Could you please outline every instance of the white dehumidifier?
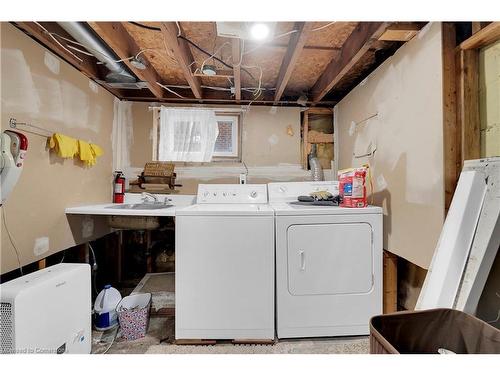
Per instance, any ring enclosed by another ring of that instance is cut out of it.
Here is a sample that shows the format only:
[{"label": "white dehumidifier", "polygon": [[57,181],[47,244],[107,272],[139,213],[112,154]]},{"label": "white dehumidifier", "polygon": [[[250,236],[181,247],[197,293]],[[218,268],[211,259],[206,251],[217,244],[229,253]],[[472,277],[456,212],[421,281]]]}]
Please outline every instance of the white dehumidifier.
[{"label": "white dehumidifier", "polygon": [[24,353],[28,354],[43,353],[53,354],[72,353],[84,353],[89,354],[91,350],[91,285],[90,266],[86,264],[78,264],[62,263],[32,273],[4,283],[0,285],[0,353]]}]

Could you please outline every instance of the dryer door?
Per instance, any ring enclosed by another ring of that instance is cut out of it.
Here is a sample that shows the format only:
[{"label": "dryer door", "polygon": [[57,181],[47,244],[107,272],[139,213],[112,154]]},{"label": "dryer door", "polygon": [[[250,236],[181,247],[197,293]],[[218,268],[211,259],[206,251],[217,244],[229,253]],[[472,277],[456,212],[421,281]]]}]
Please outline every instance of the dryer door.
[{"label": "dryer door", "polygon": [[373,283],[372,227],[367,223],[333,223],[329,224],[307,224],[291,225],[288,229],[287,237],[288,275],[288,289],[291,295],[320,295],[366,293],[372,289]]}]

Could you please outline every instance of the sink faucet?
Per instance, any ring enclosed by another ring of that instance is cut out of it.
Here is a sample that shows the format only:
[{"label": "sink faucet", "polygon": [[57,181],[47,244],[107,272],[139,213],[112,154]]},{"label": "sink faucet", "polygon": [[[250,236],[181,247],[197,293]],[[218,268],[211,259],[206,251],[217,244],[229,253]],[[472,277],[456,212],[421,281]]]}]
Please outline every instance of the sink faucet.
[{"label": "sink faucet", "polygon": [[146,192],[142,192],[141,195],[142,200],[144,203],[148,202],[149,199],[147,198],[151,198],[153,201],[153,203],[158,203],[158,197],[153,194]]}]

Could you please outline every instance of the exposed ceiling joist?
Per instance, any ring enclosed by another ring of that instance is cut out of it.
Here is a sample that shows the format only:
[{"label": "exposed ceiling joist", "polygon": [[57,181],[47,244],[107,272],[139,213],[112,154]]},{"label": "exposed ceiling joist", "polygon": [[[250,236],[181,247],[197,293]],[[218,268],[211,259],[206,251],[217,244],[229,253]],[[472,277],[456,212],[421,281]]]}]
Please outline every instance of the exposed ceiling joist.
[{"label": "exposed ceiling joist", "polygon": [[151,91],[156,98],[162,98],[164,95],[164,90],[156,83],[162,81],[159,75],[149,62],[144,54],[140,55],[146,64],[146,68],[142,70],[135,67],[131,62],[130,57],[135,56],[140,52],[140,49],[135,41],[130,35],[122,24],[121,22],[101,22],[97,23],[89,23],[94,30],[115,53],[132,72],[141,80],[147,82],[149,90]]},{"label": "exposed ceiling joist", "polygon": [[407,22],[395,22],[386,29],[379,38],[379,40],[384,41],[399,41],[406,42],[412,39],[419,31],[422,27],[421,23]]},{"label": "exposed ceiling joist", "polygon": [[313,25],[313,23],[300,22],[296,22],[294,28],[298,32],[293,33],[290,38],[289,44],[281,65],[276,87],[275,97],[274,101],[276,105],[283,94],[284,91],[290,78],[300,55],[304,47]]},{"label": "exposed ceiling joist", "polygon": [[[202,99],[201,78],[193,76],[190,66],[194,59],[187,43],[182,39],[178,38],[179,28],[175,22],[161,22],[161,30],[165,39],[165,42],[170,52],[178,63],[194,95],[198,99]],[[182,29],[180,31],[182,34]]]},{"label": "exposed ceiling joist", "polygon": [[16,25],[58,55],[83,73],[88,77],[94,79],[99,79],[99,73],[96,64],[96,60],[91,57],[82,54],[75,57],[76,54],[71,53],[66,49],[61,46],[61,40],[57,39],[57,36],[52,36],[34,22],[16,22]]},{"label": "exposed ceiling joist", "polygon": [[471,37],[464,41],[460,44],[460,48],[464,50],[471,49],[480,48],[490,44],[500,39],[500,22],[492,22],[472,35]]},{"label": "exposed ceiling joist", "polygon": [[233,71],[234,79],[235,99],[237,103],[241,100],[241,61],[243,57],[241,53],[241,43],[240,39],[232,39],[232,57]]},{"label": "exposed ceiling joist", "polygon": [[355,29],[346,41],[342,47],[339,57],[332,60],[327,66],[325,70],[314,85],[311,91],[313,95],[313,102],[318,103],[349,71],[370,48],[373,43],[377,41],[390,24],[386,22],[362,22]]}]

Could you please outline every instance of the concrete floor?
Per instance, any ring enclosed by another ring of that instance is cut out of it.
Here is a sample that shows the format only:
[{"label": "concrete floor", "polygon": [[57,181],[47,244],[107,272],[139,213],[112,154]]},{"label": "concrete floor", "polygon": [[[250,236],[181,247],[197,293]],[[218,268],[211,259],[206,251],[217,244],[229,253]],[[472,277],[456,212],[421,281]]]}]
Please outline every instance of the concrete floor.
[{"label": "concrete floor", "polygon": [[366,336],[320,339],[281,340],[273,345],[235,345],[229,342],[224,342],[213,345],[173,345],[174,335],[174,317],[166,317],[152,316],[146,337],[133,341],[124,340],[118,336],[110,347],[109,346],[114,336],[114,331],[102,333],[94,331],[92,352],[98,354],[102,353],[109,347],[107,354],[223,354],[351,354],[367,354],[369,350],[369,341]]}]

